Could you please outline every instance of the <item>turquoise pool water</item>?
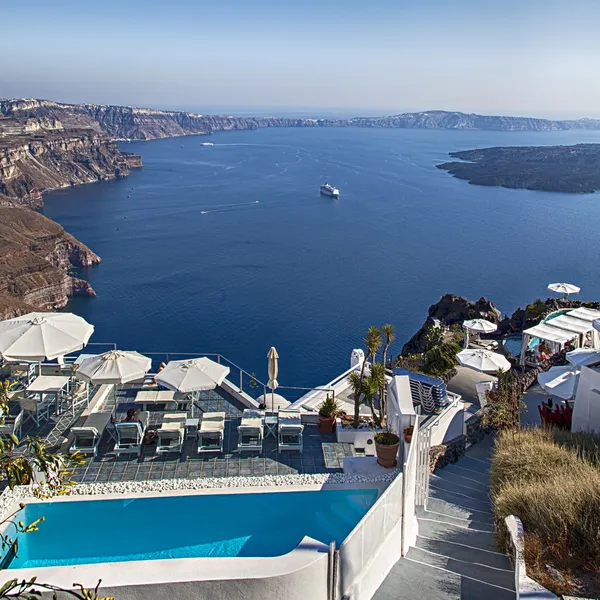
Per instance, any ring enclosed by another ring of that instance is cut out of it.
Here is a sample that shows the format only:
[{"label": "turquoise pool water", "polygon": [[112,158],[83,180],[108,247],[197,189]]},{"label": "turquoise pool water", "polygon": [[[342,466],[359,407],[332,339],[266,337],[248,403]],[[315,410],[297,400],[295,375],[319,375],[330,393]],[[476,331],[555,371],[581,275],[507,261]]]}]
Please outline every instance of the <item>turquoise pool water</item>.
[{"label": "turquoise pool water", "polygon": [[376,489],[360,490],[326,490],[322,491],[201,495],[81,501],[51,501],[28,504],[18,518],[28,523],[45,515],[38,532],[21,535],[19,539],[19,552],[9,565],[9,569],[193,557],[271,557],[284,554],[292,550],[306,535],[326,544],[334,540],[340,545],[374,503],[379,493]]}]

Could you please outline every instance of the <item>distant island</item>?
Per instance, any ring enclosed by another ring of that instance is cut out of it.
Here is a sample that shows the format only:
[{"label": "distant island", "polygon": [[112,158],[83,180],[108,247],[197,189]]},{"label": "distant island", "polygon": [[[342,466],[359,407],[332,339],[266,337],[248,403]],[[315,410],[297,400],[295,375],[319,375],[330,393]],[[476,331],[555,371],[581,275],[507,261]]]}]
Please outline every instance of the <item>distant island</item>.
[{"label": "distant island", "polygon": [[570,193],[591,193],[600,190],[600,144],[579,144],[570,146],[498,147],[455,152],[449,155],[464,162],[450,162],[437,165],[438,168],[449,171],[455,177],[468,180],[471,184],[521,189]]}]

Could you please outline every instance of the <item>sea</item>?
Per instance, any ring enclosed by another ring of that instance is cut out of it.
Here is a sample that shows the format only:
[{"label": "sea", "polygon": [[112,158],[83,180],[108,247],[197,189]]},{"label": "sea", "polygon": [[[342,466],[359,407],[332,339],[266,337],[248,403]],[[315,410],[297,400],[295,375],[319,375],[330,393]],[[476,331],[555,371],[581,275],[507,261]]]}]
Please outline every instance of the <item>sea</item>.
[{"label": "sea", "polygon": [[[68,307],[95,325],[94,342],[105,342],[142,352],[219,353],[266,382],[268,349],[275,345],[280,357],[279,383],[283,386],[307,387],[325,384],[349,366],[351,350],[360,346],[368,326],[392,323],[398,335],[390,353],[395,355],[426,318],[428,307],[446,293],[491,299],[505,314],[547,294],[549,282],[565,281],[582,286],[582,299],[600,299],[600,195],[576,195],[476,186],[436,168],[453,151],[494,146],[600,143],[600,132],[509,132],[336,128],[273,128],[120,144],[123,150],[142,154],[144,166],[123,179],[80,186],[47,194],[43,211],[103,258],[102,264],[79,272],[96,290],[97,298],[75,298]],[[328,181],[342,192],[338,200],[319,195],[319,186]]]}]

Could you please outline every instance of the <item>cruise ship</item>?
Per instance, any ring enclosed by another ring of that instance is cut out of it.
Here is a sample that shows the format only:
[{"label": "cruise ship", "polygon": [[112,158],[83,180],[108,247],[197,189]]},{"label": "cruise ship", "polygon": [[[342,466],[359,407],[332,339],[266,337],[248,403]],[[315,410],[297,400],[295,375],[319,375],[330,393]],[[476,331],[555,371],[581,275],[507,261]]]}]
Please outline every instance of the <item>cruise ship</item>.
[{"label": "cruise ship", "polygon": [[332,186],[327,183],[321,185],[320,190],[321,194],[336,198],[339,198],[339,190],[333,186]]}]

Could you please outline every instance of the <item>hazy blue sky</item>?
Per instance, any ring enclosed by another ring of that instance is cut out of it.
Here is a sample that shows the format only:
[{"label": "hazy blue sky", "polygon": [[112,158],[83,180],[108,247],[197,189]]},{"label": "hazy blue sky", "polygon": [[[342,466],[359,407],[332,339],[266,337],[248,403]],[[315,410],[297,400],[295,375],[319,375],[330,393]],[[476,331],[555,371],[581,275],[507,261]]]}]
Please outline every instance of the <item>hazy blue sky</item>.
[{"label": "hazy blue sky", "polygon": [[126,104],[206,110],[268,108],[275,112],[298,106],[308,111],[330,107],[353,113],[443,109],[500,113],[557,116],[600,116],[600,0],[231,0],[105,0],[101,2],[85,0],[0,0],[0,97],[37,96],[65,101]]}]

